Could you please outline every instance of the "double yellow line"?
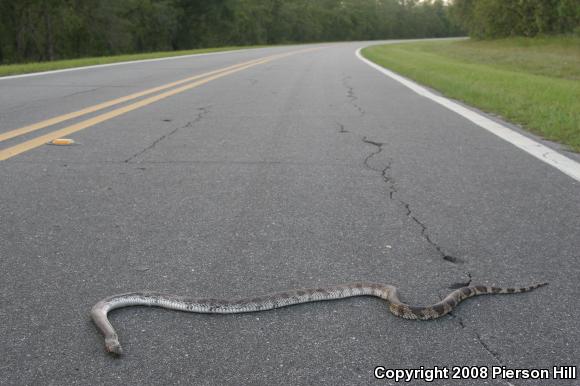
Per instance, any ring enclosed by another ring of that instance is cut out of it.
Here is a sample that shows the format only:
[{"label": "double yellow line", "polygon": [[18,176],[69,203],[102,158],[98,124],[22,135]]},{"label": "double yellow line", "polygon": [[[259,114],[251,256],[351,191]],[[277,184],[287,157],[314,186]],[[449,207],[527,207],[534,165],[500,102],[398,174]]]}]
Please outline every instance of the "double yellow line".
[{"label": "double yellow line", "polygon": [[0,162],[27,151],[43,145],[53,140],[76,132],[95,125],[185,91],[195,88],[219,78],[268,62],[295,54],[314,50],[318,48],[307,49],[269,56],[234,65],[187,78],[108,101],[73,112],[58,116],[0,134],[0,143],[7,140],[23,135],[107,108],[166,90],[170,90],[149,97],[66,127],[34,138],[0,151]]}]

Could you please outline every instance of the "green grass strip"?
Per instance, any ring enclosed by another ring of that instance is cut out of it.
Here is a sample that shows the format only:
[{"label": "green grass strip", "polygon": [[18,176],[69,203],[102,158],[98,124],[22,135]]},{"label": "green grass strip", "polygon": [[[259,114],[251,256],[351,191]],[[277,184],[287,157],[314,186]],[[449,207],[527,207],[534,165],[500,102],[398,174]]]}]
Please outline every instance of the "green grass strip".
[{"label": "green grass strip", "polygon": [[[534,40],[516,39],[492,42],[457,41],[453,42],[428,42],[375,46],[364,49],[361,53],[371,61],[439,91],[448,97],[463,101],[470,105],[503,117],[545,138],[568,145],[575,151],[580,151],[580,41],[576,38]],[[577,45],[567,43],[569,39],[576,40]]]}]

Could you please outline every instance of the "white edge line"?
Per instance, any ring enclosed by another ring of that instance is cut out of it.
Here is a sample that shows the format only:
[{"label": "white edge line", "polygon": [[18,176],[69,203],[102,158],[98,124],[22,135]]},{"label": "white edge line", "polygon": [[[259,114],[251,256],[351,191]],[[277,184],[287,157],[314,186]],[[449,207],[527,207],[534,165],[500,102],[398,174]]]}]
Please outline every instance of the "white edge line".
[{"label": "white edge line", "polygon": [[132,61],[127,61],[95,65],[75,67],[57,70],[46,71],[15,75],[4,76],[0,76],[0,81],[4,80],[22,78],[31,77],[76,71],[89,69],[109,67],[123,65],[140,63],[161,61],[195,57],[219,55],[250,51],[269,47],[257,47],[255,48],[237,49],[233,49],[222,51],[205,53],[191,54],[176,56],[172,56],[160,58],[145,59]]},{"label": "white edge line", "polygon": [[521,134],[490,119],[444,97],[435,94],[425,88],[410,80],[380,66],[363,57],[360,51],[364,48],[359,48],[356,52],[356,56],[365,63],[389,77],[401,83],[412,90],[416,93],[433,101],[462,116],[472,122],[546,163],[554,167],[575,180],[580,182],[580,163],[577,162],[532,139]]}]

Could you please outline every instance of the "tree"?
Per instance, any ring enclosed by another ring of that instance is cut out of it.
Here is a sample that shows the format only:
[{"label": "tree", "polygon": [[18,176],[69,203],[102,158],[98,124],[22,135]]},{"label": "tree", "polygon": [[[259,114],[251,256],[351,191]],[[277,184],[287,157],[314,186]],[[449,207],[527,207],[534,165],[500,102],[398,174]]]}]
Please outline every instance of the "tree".
[{"label": "tree", "polygon": [[576,0],[455,0],[452,5],[451,10],[452,19],[468,31],[472,36],[480,38],[493,38],[511,36],[523,36],[532,37],[539,34],[572,33],[580,24],[580,3]]},{"label": "tree", "polygon": [[[171,50],[230,45],[269,44],[297,42],[448,36],[461,32],[450,21],[448,7],[440,0],[211,0],[0,0],[0,63],[47,60],[163,50]],[[568,28],[576,19],[564,19],[558,16],[561,12],[569,14],[575,0],[547,0],[559,1],[555,11],[543,9],[542,20],[560,20],[559,28]],[[551,28],[552,21],[536,26],[541,31]],[[529,17],[537,17],[535,12]]]}]

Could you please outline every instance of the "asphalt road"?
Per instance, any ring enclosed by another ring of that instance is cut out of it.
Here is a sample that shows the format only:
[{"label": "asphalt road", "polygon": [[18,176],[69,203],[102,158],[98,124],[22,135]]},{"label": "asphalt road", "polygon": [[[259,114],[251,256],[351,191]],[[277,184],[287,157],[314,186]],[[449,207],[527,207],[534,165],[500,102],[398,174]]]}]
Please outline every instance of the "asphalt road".
[{"label": "asphalt road", "polygon": [[[40,145],[0,162],[0,385],[175,384],[229,385],[262,384],[395,384],[373,378],[374,367],[401,368],[468,366],[502,366],[527,369],[579,365],[580,183],[450,111],[418,95],[360,61],[354,54],[363,42],[299,47],[291,46],[99,68],[0,81],[0,133],[199,74],[280,53],[315,48],[237,71],[68,135],[77,142],[72,146]],[[548,281],[551,285],[526,294],[468,299],[451,315],[431,322],[406,321],[391,315],[382,300],[365,298],[301,305],[269,312],[227,316],[201,315],[135,307],[110,314],[126,352],[119,360],[104,353],[103,340],[87,315],[94,302],[113,294],[145,289],[193,296],[237,298],[290,289],[362,280],[398,285],[405,301],[420,304],[436,302],[458,283],[518,286]],[[1,142],[0,151],[132,103],[126,103]],[[529,384],[520,380],[486,380],[440,381],[444,384]],[[578,384],[575,380],[548,384]]]}]

